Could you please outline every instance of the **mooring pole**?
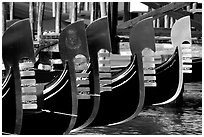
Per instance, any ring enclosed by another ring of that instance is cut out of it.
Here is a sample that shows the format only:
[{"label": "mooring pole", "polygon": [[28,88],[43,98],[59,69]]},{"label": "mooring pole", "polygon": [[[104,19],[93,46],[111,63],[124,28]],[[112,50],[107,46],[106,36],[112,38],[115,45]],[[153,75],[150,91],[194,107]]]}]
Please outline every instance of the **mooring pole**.
[{"label": "mooring pole", "polygon": [[5,6],[5,2],[2,2],[2,35],[3,35],[6,29],[6,13],[5,15],[6,11]]},{"label": "mooring pole", "polygon": [[77,21],[77,2],[72,2],[71,11],[71,23],[75,23],[73,22]]},{"label": "mooring pole", "polygon": [[93,22],[94,18],[94,2],[90,2],[90,13],[91,11],[90,16],[90,23]]},{"label": "mooring pole", "polygon": [[10,18],[8,19],[13,20],[13,12],[14,2],[10,2],[9,4],[9,8]]},{"label": "mooring pole", "polygon": [[61,29],[61,20],[60,22],[61,18],[61,7],[62,3],[61,2],[57,2],[56,5],[56,11],[55,24],[55,31],[56,33],[60,33]]},{"label": "mooring pole", "polygon": [[62,5],[62,13],[67,13],[67,2],[63,2]]},{"label": "mooring pole", "polygon": [[110,13],[108,13],[110,25],[110,31],[112,51],[113,54],[119,54],[120,50],[119,52],[119,47],[117,35],[117,30],[118,14],[118,2],[109,2],[109,8],[108,12]]},{"label": "mooring pole", "polygon": [[[106,10],[106,3],[104,2],[100,2],[100,11],[101,17],[103,17],[107,15]],[[104,53],[107,51],[104,49],[102,49],[98,52]],[[104,59],[105,61],[105,57],[98,57]],[[105,65],[101,63],[103,67]]]},{"label": "mooring pole", "polygon": [[37,31],[37,41],[40,41],[40,36],[42,35],[43,27],[43,21],[41,20],[43,20],[44,6],[45,3],[43,2],[39,2],[38,15]]},{"label": "mooring pole", "polygon": [[100,5],[101,17],[103,17],[107,15],[106,10],[106,3],[104,2],[100,2]]},{"label": "mooring pole", "polygon": [[88,4],[89,6],[89,2],[85,2],[84,5],[84,11],[88,11],[89,7]]},{"label": "mooring pole", "polygon": [[99,4],[98,2],[90,2],[90,11],[91,13],[90,18],[90,22],[92,22],[98,18],[99,18],[99,13],[100,15],[99,11],[99,7],[100,9]]},{"label": "mooring pole", "polygon": [[164,28],[169,28],[170,24],[169,23],[169,19],[168,15],[165,15],[164,18]]},{"label": "mooring pole", "polygon": [[100,10],[100,6],[99,2],[95,2],[94,4],[95,12],[94,11],[95,15],[94,21],[95,20],[99,18],[101,13]]},{"label": "mooring pole", "polygon": [[56,11],[56,6],[55,2],[52,2],[52,17],[55,17]]},{"label": "mooring pole", "polygon": [[124,22],[129,20],[130,18],[130,2],[124,2],[124,13],[123,20]]},{"label": "mooring pole", "polygon": [[30,21],[31,31],[34,39],[34,2],[29,2],[29,17]]}]

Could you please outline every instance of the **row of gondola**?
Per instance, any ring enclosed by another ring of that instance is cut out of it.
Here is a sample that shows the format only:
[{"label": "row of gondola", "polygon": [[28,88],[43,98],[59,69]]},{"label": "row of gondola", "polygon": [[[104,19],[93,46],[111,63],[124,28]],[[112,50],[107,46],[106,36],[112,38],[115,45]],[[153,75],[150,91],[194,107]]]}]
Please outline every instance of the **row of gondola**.
[{"label": "row of gondola", "polygon": [[[68,134],[79,130],[89,126],[99,126],[120,124],[129,121],[137,116],[145,105],[158,105],[167,104],[174,101],[178,96],[182,94],[183,82],[183,74],[181,46],[185,40],[191,44],[190,17],[188,16],[177,21],[172,28],[171,38],[175,51],[171,57],[163,63],[147,69],[154,72],[149,74],[144,74],[142,49],[148,48],[155,51],[155,47],[153,23],[153,18],[148,18],[141,21],[134,26],[130,33],[129,39],[132,56],[130,64],[122,69],[118,69],[117,73],[111,71],[111,65],[109,71],[103,73],[99,72],[98,53],[102,48],[111,53],[111,43],[107,17],[104,17],[96,20],[85,28],[84,21],[78,21],[69,25],[60,33],[59,40],[59,46],[60,56],[63,66],[63,70],[53,71],[40,70],[35,67],[35,56],[32,36],[29,19],[25,19],[17,22],[10,26],[3,35],[2,42],[2,50],[3,60],[6,71],[6,77],[3,83],[2,92],[2,128],[3,134],[26,134],[30,135],[39,134]],[[75,57],[80,54],[84,56],[88,62],[87,69],[83,68],[76,73]],[[150,82],[156,82],[156,86],[145,86],[144,82],[148,77]],[[199,60],[196,64],[199,68]]]}]

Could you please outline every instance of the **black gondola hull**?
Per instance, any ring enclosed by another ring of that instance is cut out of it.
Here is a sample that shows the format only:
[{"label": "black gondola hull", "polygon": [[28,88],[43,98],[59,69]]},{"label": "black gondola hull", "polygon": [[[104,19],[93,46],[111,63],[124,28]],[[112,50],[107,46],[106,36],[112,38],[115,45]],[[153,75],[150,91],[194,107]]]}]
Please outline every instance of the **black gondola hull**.
[{"label": "black gondola hull", "polygon": [[156,87],[145,87],[145,94],[146,92],[145,101],[145,105],[150,105],[164,102],[172,98],[176,93],[179,86],[180,74],[178,73],[182,73],[179,69],[179,58],[178,51],[176,51],[176,53],[172,59],[165,66],[158,69],[156,69]]},{"label": "black gondola hull", "polygon": [[[134,70],[137,70],[137,66],[133,65],[130,72],[122,79],[121,80],[114,83],[112,83],[112,91],[105,91],[100,93],[101,97],[99,110],[98,114],[90,126],[96,126],[113,125],[116,123],[121,123],[121,121],[128,121],[127,119],[131,117],[137,110],[139,107],[140,102],[144,96],[141,99],[140,97],[139,78],[138,73]],[[136,60],[135,63],[136,65]]]}]

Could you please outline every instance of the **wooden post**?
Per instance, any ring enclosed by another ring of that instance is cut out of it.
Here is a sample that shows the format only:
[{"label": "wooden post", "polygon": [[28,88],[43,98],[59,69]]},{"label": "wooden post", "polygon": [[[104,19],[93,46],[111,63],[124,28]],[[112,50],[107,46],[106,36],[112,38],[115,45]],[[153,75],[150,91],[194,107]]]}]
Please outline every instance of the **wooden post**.
[{"label": "wooden post", "polygon": [[99,18],[99,14],[98,10],[99,12],[99,7],[98,2],[92,2],[90,5],[91,10],[91,14],[90,19],[91,17],[90,22],[91,22],[98,18]]},{"label": "wooden post", "polygon": [[165,15],[164,18],[164,28],[169,28],[169,19],[168,15]]},{"label": "wooden post", "polygon": [[81,11],[81,3],[83,2],[77,2],[77,13],[80,13]]},{"label": "wooden post", "polygon": [[5,2],[2,2],[2,35],[3,35],[6,29],[6,14],[5,16],[6,11],[5,6]]},{"label": "wooden post", "polygon": [[34,3],[33,2],[29,2],[29,16],[31,28],[31,31],[33,35],[33,39],[34,37]]},{"label": "wooden post", "polygon": [[[106,10],[106,3],[104,2],[100,2],[100,7],[101,17],[103,17],[107,15]],[[107,51],[104,49],[103,49],[98,52],[104,53]],[[102,64],[102,66],[105,66],[105,64]],[[104,59],[105,61],[105,57],[101,58]],[[98,57],[100,58],[102,57]]]},{"label": "wooden post", "polygon": [[[156,19],[154,19],[153,22],[153,27],[156,28]],[[149,7],[148,12],[150,12],[154,10],[154,9]]]},{"label": "wooden post", "polygon": [[56,11],[56,7],[55,2],[52,2],[52,17],[55,17]]},{"label": "wooden post", "polygon": [[14,2],[10,2],[9,5],[10,17],[10,18],[8,19],[13,20],[13,12],[14,8],[13,10],[14,4]]},{"label": "wooden post", "polygon": [[90,8],[91,13],[90,18],[90,22],[92,22],[99,17],[98,14],[99,6],[98,8],[98,3],[96,2],[90,2],[90,6],[91,10]]},{"label": "wooden post", "polygon": [[196,2],[192,4],[192,8],[194,11],[197,7],[197,3]]},{"label": "wooden post", "polygon": [[130,2],[124,2],[124,15],[123,20],[124,22],[129,20],[130,18]]},{"label": "wooden post", "polygon": [[67,2],[62,2],[62,13],[67,13]]},{"label": "wooden post", "polygon": [[103,17],[107,15],[106,10],[106,3],[104,2],[100,2],[100,5],[101,17]]},{"label": "wooden post", "polygon": [[89,7],[88,8],[89,2],[85,2],[84,5],[84,11],[88,11]]},{"label": "wooden post", "polygon": [[170,27],[171,29],[175,21],[173,17],[171,17],[170,20]]},{"label": "wooden post", "polygon": [[186,8],[187,11],[190,11],[190,6],[189,4]]},{"label": "wooden post", "polygon": [[154,18],[153,22],[153,26],[155,29],[156,25],[156,20]]},{"label": "wooden post", "polygon": [[62,3],[61,2],[57,2],[56,5],[56,11],[55,24],[55,31],[56,33],[60,33],[61,27],[61,20],[60,22],[61,18],[61,5]]},{"label": "wooden post", "polygon": [[118,20],[118,2],[110,2],[109,9],[110,7],[110,15],[109,13],[110,19],[109,17],[110,21],[109,19],[110,23],[110,31],[111,37],[112,53],[115,54],[119,54],[120,50],[119,52],[119,46],[118,42],[116,38],[117,38],[117,28],[118,22],[117,24]]},{"label": "wooden post", "polygon": [[69,18],[71,21],[71,16],[72,12],[71,14],[72,8],[71,10],[72,6],[72,2],[67,2],[67,11],[69,14]]},{"label": "wooden post", "polygon": [[40,41],[40,36],[42,35],[43,27],[42,29],[43,23],[43,21],[41,20],[43,20],[44,6],[45,3],[43,2],[39,2],[38,13],[38,17],[37,30],[37,41]]},{"label": "wooden post", "polygon": [[90,23],[94,21],[94,2],[90,2],[90,13],[91,11],[90,16]]},{"label": "wooden post", "polygon": [[158,17],[156,20],[156,27],[159,28],[160,28],[160,19]]},{"label": "wooden post", "polygon": [[72,2],[71,11],[71,23],[75,23],[73,22],[77,21],[77,2]]},{"label": "wooden post", "polygon": [[72,2],[67,2],[67,11],[69,15],[69,19],[71,23],[72,13]]}]

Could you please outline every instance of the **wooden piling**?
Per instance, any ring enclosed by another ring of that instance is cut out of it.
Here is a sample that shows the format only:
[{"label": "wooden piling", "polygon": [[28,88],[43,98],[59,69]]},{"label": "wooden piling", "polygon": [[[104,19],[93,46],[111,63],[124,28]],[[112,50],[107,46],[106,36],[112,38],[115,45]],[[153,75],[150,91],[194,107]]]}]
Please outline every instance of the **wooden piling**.
[{"label": "wooden piling", "polygon": [[67,13],[67,2],[62,2],[62,13]]},{"label": "wooden piling", "polygon": [[130,2],[124,2],[124,13],[123,20],[124,22],[129,20],[130,18]]},{"label": "wooden piling", "polygon": [[33,35],[33,39],[34,37],[34,2],[29,2],[29,17],[30,21],[31,31]]},{"label": "wooden piling", "polygon": [[52,2],[52,17],[55,17],[56,13],[56,6],[55,2]]},{"label": "wooden piling", "polygon": [[3,35],[6,29],[6,15],[5,12],[6,14],[5,2],[2,2],[2,35]]},{"label": "wooden piling", "polygon": [[44,8],[45,3],[43,2],[39,2],[38,12],[38,16],[37,31],[37,41],[40,41],[40,36],[42,35],[43,27],[42,29],[43,25],[43,21],[41,20],[43,20]]},{"label": "wooden piling", "polygon": [[175,20],[172,16],[170,19],[170,27],[171,29],[173,25],[175,21]]},{"label": "wooden piling", "polygon": [[189,4],[186,8],[186,9],[189,13],[190,9],[190,5]]},{"label": "wooden piling", "polygon": [[89,2],[85,2],[84,5],[84,11],[88,11],[89,7]]},{"label": "wooden piling", "polygon": [[192,8],[194,11],[197,7],[197,3],[196,2],[192,4]]},{"label": "wooden piling", "polygon": [[10,2],[9,4],[9,8],[10,18],[8,19],[13,20],[14,7],[13,9],[14,5],[14,2]]},{"label": "wooden piling", "polygon": [[70,13],[71,17],[71,23],[75,23],[73,22],[77,21],[77,2],[72,2],[71,6],[72,4],[71,9],[71,13],[70,11],[71,15]]},{"label": "wooden piling", "polygon": [[118,2],[110,2],[109,5],[110,10],[107,10],[111,13],[107,14],[111,17],[109,17],[110,25],[110,32],[112,49],[112,53],[115,54],[119,54],[120,50],[119,52],[119,47],[116,37],[117,39],[117,33],[118,17]]},{"label": "wooden piling", "polygon": [[94,2],[90,2],[90,13],[91,11],[90,16],[90,23],[94,21]]},{"label": "wooden piling", "polygon": [[164,28],[169,28],[169,19],[168,15],[165,15],[164,18]]},{"label": "wooden piling", "polygon": [[82,2],[77,2],[77,13],[80,13],[81,11],[81,6]]},{"label": "wooden piling", "polygon": [[101,17],[103,17],[107,15],[106,10],[106,3],[104,2],[100,2],[100,5]]},{"label": "wooden piling", "polygon": [[160,19],[158,17],[156,20],[156,27],[159,28],[160,28]]},{"label": "wooden piling", "polygon": [[100,16],[100,11],[99,13],[100,7],[100,6],[98,2],[93,2],[93,20],[95,20],[99,18]]},{"label": "wooden piling", "polygon": [[61,2],[57,2],[56,5],[56,11],[55,24],[55,31],[56,33],[60,33],[61,29],[61,21],[60,23],[61,17],[61,7],[62,3]]}]

